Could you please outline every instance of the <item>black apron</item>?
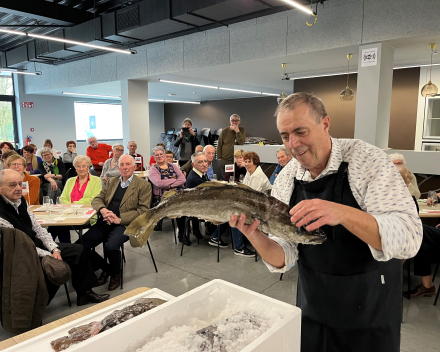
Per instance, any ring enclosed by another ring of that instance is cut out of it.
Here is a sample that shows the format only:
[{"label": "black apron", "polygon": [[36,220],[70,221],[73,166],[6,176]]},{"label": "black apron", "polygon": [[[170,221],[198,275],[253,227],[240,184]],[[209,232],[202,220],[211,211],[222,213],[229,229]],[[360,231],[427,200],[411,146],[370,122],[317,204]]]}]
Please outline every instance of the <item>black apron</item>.
[{"label": "black apron", "polygon": [[[401,315],[402,261],[395,259],[385,262],[375,261],[367,244],[340,225],[332,227],[327,225],[321,228],[327,235],[327,241],[319,245],[298,245],[299,258],[297,262],[299,274],[297,293],[297,305],[302,311],[301,352],[331,352],[336,351],[351,352],[398,352],[400,348],[400,333]],[[316,198],[334,202],[360,209],[350,189],[346,171],[348,164],[344,162],[340,165],[338,172],[309,183],[305,183],[296,179],[293,193],[289,205],[293,207],[304,199],[312,199]]]}]

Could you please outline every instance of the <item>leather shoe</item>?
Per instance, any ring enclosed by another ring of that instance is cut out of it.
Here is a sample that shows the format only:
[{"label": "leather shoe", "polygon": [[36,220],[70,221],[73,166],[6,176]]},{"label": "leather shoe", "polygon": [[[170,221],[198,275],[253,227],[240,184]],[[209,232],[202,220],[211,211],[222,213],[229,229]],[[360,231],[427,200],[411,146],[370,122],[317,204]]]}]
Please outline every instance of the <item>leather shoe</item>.
[{"label": "leather shoe", "polygon": [[103,271],[98,279],[98,286],[102,286],[103,285],[107,282],[108,278],[110,275],[106,272]]},{"label": "leather shoe", "polygon": [[121,274],[118,274],[111,276],[108,288],[109,291],[112,291],[120,287],[121,283]]},{"label": "leather shoe", "polygon": [[109,299],[110,295],[108,294],[98,294],[93,291],[94,290],[90,290],[85,293],[77,296],[77,306],[81,306],[90,303],[100,303],[105,301]]},{"label": "leather shoe", "polygon": [[416,287],[416,292],[411,294],[411,299],[425,296],[427,297],[431,297],[435,295],[435,286],[430,287],[432,288],[427,288],[422,284],[420,284],[420,285]]}]

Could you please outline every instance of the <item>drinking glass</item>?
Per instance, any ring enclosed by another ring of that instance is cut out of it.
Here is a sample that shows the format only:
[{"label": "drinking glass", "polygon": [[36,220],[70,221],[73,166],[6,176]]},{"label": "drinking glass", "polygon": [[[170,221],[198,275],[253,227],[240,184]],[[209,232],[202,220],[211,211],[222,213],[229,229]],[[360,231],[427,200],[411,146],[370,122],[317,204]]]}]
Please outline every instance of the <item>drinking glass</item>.
[{"label": "drinking glass", "polygon": [[428,199],[429,199],[431,203],[430,205],[431,207],[435,207],[438,202],[438,197],[436,192],[434,191],[429,191],[428,194]]},{"label": "drinking glass", "polygon": [[57,197],[56,199],[56,203],[55,207],[59,212],[62,208],[62,206],[61,197]]},{"label": "drinking glass", "polygon": [[239,182],[242,183],[244,179],[244,175],[240,175],[239,178]]},{"label": "drinking glass", "polygon": [[50,209],[50,197],[48,196],[44,196],[43,199],[43,205],[45,209],[46,212],[49,212],[50,211],[49,207]]},{"label": "drinking glass", "polygon": [[217,174],[213,174],[212,182],[213,181],[217,181]]}]

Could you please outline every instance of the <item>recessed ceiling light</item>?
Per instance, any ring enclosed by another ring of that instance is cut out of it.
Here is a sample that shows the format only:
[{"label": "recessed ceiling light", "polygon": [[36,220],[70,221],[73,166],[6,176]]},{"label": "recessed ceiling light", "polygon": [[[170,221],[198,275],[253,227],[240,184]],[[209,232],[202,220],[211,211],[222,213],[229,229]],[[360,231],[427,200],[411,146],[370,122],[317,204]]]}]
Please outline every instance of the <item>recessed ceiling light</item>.
[{"label": "recessed ceiling light", "polygon": [[163,79],[159,79],[159,82],[166,83],[178,84],[183,85],[194,86],[213,89],[218,89],[219,87],[214,86],[204,85],[188,83],[174,81],[164,80]]}]

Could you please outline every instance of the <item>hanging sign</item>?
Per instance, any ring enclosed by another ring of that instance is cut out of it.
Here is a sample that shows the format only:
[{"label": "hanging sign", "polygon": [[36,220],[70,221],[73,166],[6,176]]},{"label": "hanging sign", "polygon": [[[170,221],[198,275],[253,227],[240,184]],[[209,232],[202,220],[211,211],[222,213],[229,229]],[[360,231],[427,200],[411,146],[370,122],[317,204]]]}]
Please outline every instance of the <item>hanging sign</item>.
[{"label": "hanging sign", "polygon": [[34,108],[34,103],[32,102],[22,102],[21,105],[22,108]]},{"label": "hanging sign", "polygon": [[29,193],[29,186],[28,182],[22,182],[22,193],[26,194]]},{"label": "hanging sign", "polygon": [[136,165],[137,164],[141,164],[142,160],[141,162],[141,157],[136,157],[134,158],[135,160]]},{"label": "hanging sign", "polygon": [[362,67],[372,66],[376,66],[377,64],[378,56],[377,52],[378,50],[377,46],[376,48],[363,49],[362,51],[361,66]]},{"label": "hanging sign", "polygon": [[234,172],[235,166],[236,165],[233,164],[229,165],[225,165],[225,172]]},{"label": "hanging sign", "polygon": [[60,157],[61,155],[62,157],[62,151],[58,150],[56,151],[56,155]]}]

